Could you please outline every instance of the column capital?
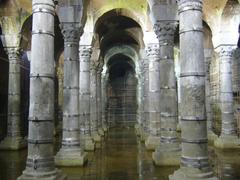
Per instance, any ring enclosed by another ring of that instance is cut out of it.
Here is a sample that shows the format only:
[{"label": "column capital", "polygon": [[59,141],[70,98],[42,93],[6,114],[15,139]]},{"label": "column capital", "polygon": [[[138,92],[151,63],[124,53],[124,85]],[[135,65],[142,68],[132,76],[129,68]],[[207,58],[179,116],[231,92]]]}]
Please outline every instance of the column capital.
[{"label": "column capital", "polygon": [[[92,46],[88,45],[80,45],[79,49],[80,53],[80,57],[83,57],[90,58],[92,54],[93,50],[92,51]],[[80,59],[81,61],[81,58]]]},{"label": "column capital", "polygon": [[9,60],[14,59],[18,59],[22,51],[21,51],[20,47],[5,47],[4,49],[5,51],[8,56]]},{"label": "column capital", "polygon": [[224,57],[228,58],[232,58],[233,56],[234,48],[235,50],[236,46],[230,45],[221,45],[216,48],[215,49],[216,53],[217,52],[219,56],[220,57],[224,58]]},{"label": "column capital", "polygon": [[91,61],[90,62],[90,71],[95,71],[96,73],[98,66],[98,62],[93,60]]},{"label": "column capital", "polygon": [[146,53],[148,57],[159,57],[160,54],[159,45],[158,43],[151,43],[153,44],[148,44],[146,48]]},{"label": "column capital", "polygon": [[174,36],[176,29],[178,25],[178,21],[158,21],[154,24],[154,28],[155,34],[156,34],[158,39],[161,43],[161,41],[166,41],[172,43],[174,42]]},{"label": "column capital", "polygon": [[77,27],[79,26],[75,24],[77,23],[63,23],[61,24],[60,25],[61,31],[64,37],[64,41],[67,42],[79,42],[80,37],[83,33],[83,28],[81,27]]}]

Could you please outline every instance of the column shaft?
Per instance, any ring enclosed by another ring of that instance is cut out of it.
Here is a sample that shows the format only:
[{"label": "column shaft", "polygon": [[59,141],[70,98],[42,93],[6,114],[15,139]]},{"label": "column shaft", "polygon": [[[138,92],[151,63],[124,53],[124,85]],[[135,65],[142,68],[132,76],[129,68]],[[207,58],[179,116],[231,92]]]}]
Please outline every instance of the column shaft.
[{"label": "column shaft", "polygon": [[17,47],[9,47],[11,48],[6,48],[6,51],[8,55],[9,59],[9,67],[8,88],[8,116],[7,131],[7,135],[4,140],[0,143],[0,149],[6,149],[17,150],[26,147],[26,141],[23,139],[21,129],[21,114],[20,109],[21,111],[20,102],[21,91],[20,76],[21,76],[20,71],[20,55],[19,48]]},{"label": "column shaft", "polygon": [[106,104],[107,100],[106,96],[107,98],[106,91],[107,81],[106,76],[107,76],[106,74],[102,74],[102,92],[101,90],[102,96],[102,116],[103,128],[104,132],[107,132],[108,128],[108,125],[106,115]]},{"label": "column shaft", "polygon": [[210,83],[210,65],[212,57],[212,49],[204,49],[205,67],[206,76],[205,77],[205,98],[206,108],[207,126],[208,140],[211,141],[215,140],[218,137],[214,134],[213,129],[213,116],[211,106],[211,100]]},{"label": "column shaft", "polygon": [[97,94],[96,90],[97,86],[97,76],[96,65],[92,62],[90,69],[90,103],[90,112],[91,130],[91,135],[95,142],[99,142],[101,141],[101,137],[98,133],[98,127],[97,110]]},{"label": "column shaft", "polygon": [[33,0],[32,3],[33,14],[32,37],[31,65],[30,80],[30,96],[29,119],[28,148],[28,153],[25,172],[23,170],[23,175],[18,178],[18,180],[26,180],[33,179],[44,180],[48,179],[57,180],[65,179],[57,169],[55,169],[53,153],[54,108],[54,32],[54,23],[55,7],[52,0]]},{"label": "column shaft", "polygon": [[221,134],[219,138],[214,142],[214,145],[219,148],[225,149],[226,148],[240,148],[240,141],[237,136],[237,123],[235,117],[234,119],[233,102],[233,96],[232,75],[232,70],[233,52],[234,46],[231,46],[223,45],[221,46],[220,46],[216,49],[219,54],[220,68],[220,94],[221,114],[222,126],[221,130]]},{"label": "column shaft", "polygon": [[178,165],[180,162],[180,153],[179,140],[177,137],[177,126],[178,116],[177,93],[176,80],[174,64],[174,36],[177,25],[177,21],[159,21],[154,27],[156,33],[159,41],[160,47],[160,100],[161,122],[161,137],[160,144],[156,150],[153,154],[153,158],[154,162],[158,165]]},{"label": "column shaft", "polygon": [[143,60],[142,58],[139,62],[138,66],[139,66],[138,78],[137,95],[138,108],[137,115],[137,124],[135,126],[135,131],[137,136],[142,136],[142,128],[144,116],[144,110],[143,108],[144,104],[143,100],[144,100],[143,94],[143,90],[144,80],[143,81],[144,75],[143,69],[144,63],[143,65]]},{"label": "column shaft", "polygon": [[80,46],[80,63],[79,84],[79,108],[80,116],[79,120],[80,126],[80,138],[83,139],[84,143],[85,150],[87,150],[91,151],[95,149],[95,145],[91,136],[90,109],[90,60],[92,52],[92,47],[90,46],[89,46],[84,45]]},{"label": "column shaft", "polygon": [[102,87],[101,76],[102,68],[100,67],[98,67],[97,72],[97,84],[96,88],[97,98],[97,111],[98,127],[98,131],[99,135],[104,136],[103,124],[102,117]]},{"label": "column shaft", "polygon": [[64,89],[63,112],[63,127],[62,142],[62,146],[60,150],[57,154],[55,158],[55,163],[60,166],[83,166],[86,160],[86,153],[83,152],[83,147],[81,147],[80,139],[79,134],[79,42],[81,31],[77,23],[61,23],[62,32],[64,39]]},{"label": "column shaft", "polygon": [[174,175],[170,176],[170,180],[175,180],[182,179],[186,180],[199,179],[218,179],[213,177],[213,172],[212,172],[208,161],[207,134],[205,104],[205,74],[204,63],[203,40],[202,13],[202,0],[180,0],[179,3],[180,33],[180,49],[181,53],[180,57],[181,61],[181,75],[180,73],[181,82],[180,86],[181,90],[181,96],[182,100],[180,105],[181,115],[181,126],[182,132],[181,136],[182,144],[182,148],[181,165],[180,169],[175,172]]},{"label": "column shaft", "polygon": [[155,149],[160,142],[160,78],[159,53],[159,45],[157,44],[150,44],[147,49],[147,53],[149,60],[149,103],[150,101],[149,105],[149,122],[150,134],[148,138],[145,143],[147,149],[151,150],[155,150]]}]

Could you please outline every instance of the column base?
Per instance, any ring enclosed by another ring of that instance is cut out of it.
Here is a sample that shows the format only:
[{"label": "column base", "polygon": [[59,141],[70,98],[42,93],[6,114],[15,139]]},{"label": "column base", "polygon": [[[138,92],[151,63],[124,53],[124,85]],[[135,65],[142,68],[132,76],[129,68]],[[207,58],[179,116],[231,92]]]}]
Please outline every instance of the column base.
[{"label": "column base", "polygon": [[6,136],[2,142],[1,140],[0,146],[0,150],[17,150],[22,149],[27,147],[27,140],[21,137],[11,137],[7,136],[7,138]]},{"label": "column base", "polygon": [[149,150],[155,150],[160,143],[160,137],[156,136],[149,135],[145,142],[146,149]]},{"label": "column base", "polygon": [[101,142],[101,136],[96,132],[92,134],[92,138],[94,141],[95,142]]},{"label": "column base", "polygon": [[87,161],[87,154],[86,152],[82,152],[81,149],[64,149],[62,147],[55,157],[55,164],[58,166],[70,166],[68,167],[75,166],[83,166]]},{"label": "column base", "polygon": [[214,142],[218,137],[214,132],[210,131],[208,131],[208,141],[210,142]]},{"label": "column base", "polygon": [[173,147],[178,145],[176,144],[160,144],[156,149],[156,151],[152,153],[152,157],[155,164],[155,165],[160,166],[179,166],[180,164],[181,151],[180,147]]},{"label": "column base", "polygon": [[98,134],[101,136],[104,136],[104,132],[103,128],[99,128],[98,130]]},{"label": "column base", "polygon": [[240,139],[236,136],[221,136],[214,141],[214,145],[216,148],[223,149],[236,149],[240,148]]},{"label": "column base", "polygon": [[18,176],[17,180],[67,180],[67,176],[63,174],[62,173],[60,170],[56,169],[54,171],[48,172],[39,172],[31,170],[27,170],[23,171],[23,173],[19,178]]},{"label": "column base", "polygon": [[216,177],[214,177],[214,175],[212,171],[203,172],[198,169],[189,167],[181,167],[180,169],[174,172],[174,174],[169,176],[169,180],[201,180],[199,179],[204,180],[218,180],[218,178]]}]

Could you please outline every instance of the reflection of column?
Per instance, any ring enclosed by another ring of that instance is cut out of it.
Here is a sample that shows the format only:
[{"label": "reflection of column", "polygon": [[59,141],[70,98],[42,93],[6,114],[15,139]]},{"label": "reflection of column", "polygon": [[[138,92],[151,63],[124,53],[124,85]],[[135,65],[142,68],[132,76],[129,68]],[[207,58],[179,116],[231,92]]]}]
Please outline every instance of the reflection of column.
[{"label": "reflection of column", "polygon": [[160,78],[159,53],[159,45],[157,44],[149,44],[147,51],[147,53],[149,60],[149,111],[149,122],[150,134],[147,139],[145,143],[147,149],[150,150],[155,150],[156,146],[160,143]]},{"label": "reflection of column", "polygon": [[216,180],[217,178],[213,177],[213,173],[209,164],[208,156],[206,119],[205,106],[205,78],[204,63],[203,40],[202,13],[202,0],[179,0],[179,7],[180,31],[181,71],[180,77],[181,79],[181,102],[180,106],[181,113],[182,147],[181,166],[179,170],[175,171],[173,175],[170,176],[170,180],[180,180],[207,179]]},{"label": "reflection of column", "polygon": [[206,74],[205,81],[205,100],[206,108],[207,122],[207,126],[208,140],[211,141],[215,140],[217,137],[217,136],[213,131],[213,116],[211,106],[211,102],[210,85],[210,64],[212,57],[212,49],[204,49],[205,65],[205,70]]},{"label": "reflection of column", "polygon": [[160,95],[161,125],[161,139],[160,144],[157,148],[153,155],[153,159],[156,165],[179,165],[180,161],[180,151],[179,140],[177,136],[178,109],[177,101],[177,92],[175,71],[174,64],[174,36],[177,25],[177,21],[159,21],[154,27],[155,32],[158,38],[160,47]]},{"label": "reflection of column", "polygon": [[23,148],[25,148],[27,144],[25,140],[23,138],[21,132],[21,127],[20,100],[21,87],[20,84],[20,55],[19,48],[17,47],[13,47],[9,48],[5,48],[8,55],[9,59],[9,67],[8,98],[8,116],[7,131],[7,135],[4,140],[0,143],[0,149],[6,149],[17,150]]},{"label": "reflection of column", "polygon": [[87,150],[91,151],[95,149],[95,145],[90,133],[90,129],[91,125],[90,120],[90,60],[92,52],[92,47],[90,46],[89,46],[84,45],[80,46],[80,54],[79,52],[80,59],[80,63],[79,84],[79,102],[80,116],[79,120],[80,126],[80,137],[84,142],[85,150]]},{"label": "reflection of column", "polygon": [[102,117],[102,85],[101,78],[102,68],[100,67],[98,67],[97,72],[97,82],[96,80],[97,84],[96,88],[97,98],[97,113],[98,127],[98,131],[99,135],[104,136],[103,124]]},{"label": "reflection of column", "polygon": [[32,179],[43,180],[49,179],[58,180],[66,179],[55,167],[54,163],[53,150],[54,110],[54,75],[55,77],[54,68],[54,21],[55,7],[52,0],[33,0],[32,3],[33,14],[32,37],[31,65],[30,82],[30,96],[29,119],[28,149],[28,153],[25,172],[23,170],[23,175],[18,178],[18,180],[34,180]]},{"label": "reflection of column", "polygon": [[83,148],[80,143],[79,132],[79,41],[81,33],[81,29],[77,23],[71,22],[66,23],[64,21],[61,25],[62,31],[64,38],[64,89],[63,114],[63,129],[62,146],[55,158],[55,163],[60,166],[83,166],[86,160],[86,153],[84,153]]},{"label": "reflection of column", "polygon": [[220,151],[216,150],[214,151],[216,158],[215,156],[213,160],[214,162],[215,171],[220,179],[227,180],[234,180],[239,179],[239,169],[240,161],[239,152],[237,151]]},{"label": "reflection of column", "polygon": [[95,62],[92,62],[90,68],[90,112],[91,130],[91,135],[95,142],[99,142],[101,141],[101,137],[98,133],[98,127],[97,110],[97,96],[96,92],[97,82],[97,73],[96,64],[93,63]]},{"label": "reflection of column", "polygon": [[226,148],[239,148],[240,142],[240,141],[237,136],[237,123],[235,117],[234,119],[233,102],[233,97],[232,76],[232,70],[233,50],[234,46],[227,46],[221,45],[223,46],[220,46],[216,49],[219,54],[220,68],[220,95],[221,111],[222,125],[221,134],[219,138],[213,143],[216,147],[225,149]]}]

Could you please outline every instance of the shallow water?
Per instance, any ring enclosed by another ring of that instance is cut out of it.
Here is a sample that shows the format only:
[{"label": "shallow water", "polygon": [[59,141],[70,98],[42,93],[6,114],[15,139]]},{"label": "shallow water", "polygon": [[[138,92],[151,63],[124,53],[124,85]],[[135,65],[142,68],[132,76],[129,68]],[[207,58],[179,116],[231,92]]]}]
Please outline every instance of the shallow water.
[{"label": "shallow water", "polygon": [[[111,129],[104,141],[96,151],[88,154],[88,162],[84,168],[61,168],[64,173],[68,175],[68,180],[140,180],[168,180],[168,175],[173,173],[179,167],[155,167],[151,159],[151,152],[146,151],[144,144],[139,141],[136,136],[133,128],[114,128],[116,129]],[[223,152],[215,150],[214,148],[210,147],[210,155],[213,168],[219,179],[226,180],[240,180],[240,150],[238,151]],[[18,152],[0,151],[0,180],[14,180],[21,174],[25,167],[25,162],[27,154],[26,149]]]}]

